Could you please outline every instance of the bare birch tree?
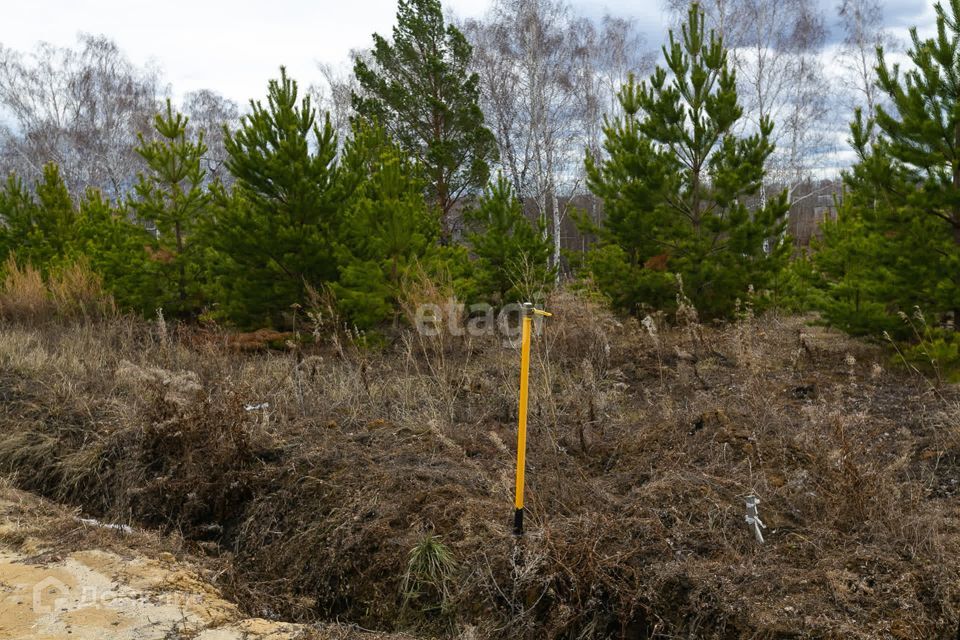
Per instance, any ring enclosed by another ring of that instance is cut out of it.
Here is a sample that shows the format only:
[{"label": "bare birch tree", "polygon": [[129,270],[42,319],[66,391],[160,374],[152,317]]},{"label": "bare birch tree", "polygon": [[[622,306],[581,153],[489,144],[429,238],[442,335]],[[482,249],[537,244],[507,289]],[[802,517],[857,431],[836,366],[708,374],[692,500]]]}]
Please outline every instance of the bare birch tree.
[{"label": "bare birch tree", "polygon": [[[823,15],[812,6],[801,7],[794,17],[792,42],[793,47],[784,70],[790,77],[778,98],[779,104],[773,116],[778,121],[775,136],[777,148],[771,160],[771,175],[774,181],[787,188],[789,201],[793,204],[797,202],[797,189],[821,167],[833,148],[830,123],[831,92],[824,64],[823,52],[826,38],[826,32]],[[802,198],[818,195],[821,190],[813,190]]]},{"label": "bare birch tree", "polygon": [[730,61],[737,67],[737,60],[738,48],[748,40],[746,33],[750,26],[751,17],[749,4],[743,0],[664,0],[663,4],[672,18],[673,26],[679,30],[683,23],[691,4],[696,2],[704,12],[708,27],[716,32],[722,39],[725,45],[730,49],[728,53]]},{"label": "bare birch tree", "polygon": [[482,101],[486,121],[497,138],[500,152],[500,167],[520,196],[536,204],[537,213],[546,223],[553,242],[552,265],[560,265],[563,226],[574,196],[584,191],[583,160],[585,150],[599,148],[603,115],[617,108],[615,94],[629,73],[640,71],[650,59],[641,48],[642,42],[632,22],[608,17],[598,25],[575,14],[564,0],[496,0],[485,19],[467,22],[464,30],[474,47],[474,66],[481,79]]},{"label": "bare birch tree", "polygon": [[878,47],[884,47],[888,52],[896,47],[896,41],[883,27],[883,9],[880,0],[841,0],[836,7],[843,33],[843,41],[837,58],[844,71],[844,80],[851,95],[848,105],[851,111],[858,107],[862,108],[870,116],[875,112],[881,93],[877,85],[877,77],[876,68]]},{"label": "bare birch tree", "polygon": [[73,193],[79,193],[88,186],[101,188],[110,197],[119,197],[130,188],[142,163],[134,150],[139,132],[149,133],[161,91],[158,72],[134,66],[110,39],[100,36],[82,35],[76,49],[56,47],[43,42],[27,55],[8,49],[0,49],[0,106],[12,124],[4,133],[0,145],[7,170],[15,170],[28,179],[38,178],[45,162],[56,162]]},{"label": "bare birch tree", "polygon": [[580,20],[577,29],[580,34],[580,41],[576,58],[578,79],[575,90],[580,100],[580,115],[586,147],[595,157],[603,154],[602,143],[604,118],[618,118],[622,113],[622,106],[618,97],[621,89],[631,76],[640,77],[652,72],[655,65],[656,54],[646,48],[646,43],[633,20],[607,14],[598,23],[585,19]]},{"label": "bare birch tree", "polygon": [[189,119],[190,134],[196,139],[199,133],[203,131],[203,140],[207,149],[203,161],[207,176],[211,179],[230,180],[230,176],[225,167],[227,157],[224,126],[233,130],[239,122],[240,110],[237,103],[211,90],[203,89],[185,94],[182,111]]},{"label": "bare birch tree", "polygon": [[467,28],[468,37],[479,31],[483,34],[474,38],[475,63],[481,74],[483,103],[486,119],[497,137],[503,159],[503,168],[520,196],[532,199],[536,204],[539,216],[547,221],[554,243],[553,264],[559,263],[560,253],[562,214],[558,205],[561,190],[566,197],[575,186],[570,183],[577,131],[573,116],[576,109],[574,92],[576,43],[571,9],[566,3],[553,0],[497,0],[485,23],[468,23]]},{"label": "bare birch tree", "polygon": [[349,55],[350,67],[339,66],[328,63],[318,63],[317,67],[321,75],[321,82],[310,85],[308,92],[320,112],[328,113],[333,127],[338,136],[338,144],[342,145],[350,135],[351,119],[354,115],[352,96],[361,93],[362,89],[357,81],[352,69],[358,57],[370,58],[369,50],[351,50]]}]

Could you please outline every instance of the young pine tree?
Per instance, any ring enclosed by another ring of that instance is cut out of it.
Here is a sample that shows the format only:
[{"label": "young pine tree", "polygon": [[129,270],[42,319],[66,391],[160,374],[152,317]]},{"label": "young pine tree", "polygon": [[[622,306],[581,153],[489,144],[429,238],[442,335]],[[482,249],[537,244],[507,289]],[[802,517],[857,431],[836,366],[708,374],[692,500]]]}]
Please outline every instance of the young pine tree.
[{"label": "young pine tree", "polygon": [[906,257],[910,238],[895,231],[897,210],[892,200],[874,186],[877,178],[890,183],[898,193],[907,187],[902,172],[896,170],[889,155],[879,147],[871,147],[873,121],[864,121],[859,109],[851,126],[851,144],[858,156],[858,162],[844,177],[845,190],[838,204],[837,218],[825,220],[821,227],[822,237],[812,241],[813,252],[805,262],[797,264],[804,268],[806,279],[813,284],[814,306],[820,310],[828,322],[854,334],[880,333],[905,328],[884,300],[884,291],[892,292],[906,304],[918,304],[920,289],[910,291],[908,282],[900,277],[907,272],[900,268],[901,259]]},{"label": "young pine tree", "polygon": [[56,164],[50,163],[44,166],[43,179],[36,184],[37,214],[31,236],[33,246],[34,256],[28,255],[24,256],[43,271],[55,261],[64,257],[74,230],[76,211],[67,187]]},{"label": "young pine tree", "polygon": [[644,306],[667,308],[676,297],[675,274],[682,276],[685,292],[707,317],[729,315],[751,285],[760,291],[769,286],[786,261],[789,248],[782,238],[788,206],[785,193],[750,210],[745,202],[759,192],[764,175],[764,165],[772,150],[772,123],[764,119],[755,134],[738,138],[733,132],[742,115],[736,91],[736,80],[721,40],[713,32],[705,33],[703,11],[694,3],[679,40],[672,30],[664,54],[667,68],[658,67],[649,80],[638,85],[632,78],[619,92],[625,116],[604,126],[607,160],[586,159],[590,190],[603,199],[607,218],[598,231],[602,244],[587,260],[596,284],[620,307],[634,312]]},{"label": "young pine tree", "polygon": [[414,157],[425,172],[429,183],[429,198],[440,210],[443,237],[450,239],[449,218],[452,208],[465,193],[486,184],[489,174],[489,163],[497,158],[495,138],[484,125],[482,112],[479,106],[479,77],[470,71],[471,47],[462,33],[455,26],[445,24],[440,0],[399,0],[396,26],[392,43],[375,33],[371,64],[359,57],[355,64],[355,74],[362,91],[352,97],[357,114],[383,125],[404,151]]},{"label": "young pine tree", "polygon": [[[914,303],[930,313],[953,314],[955,329],[960,330],[960,108],[960,81],[960,0],[950,0],[947,9],[940,3],[936,4],[937,36],[921,42],[914,27],[911,31],[913,45],[908,54],[915,67],[901,76],[898,64],[887,68],[882,48],[878,52],[878,84],[889,97],[894,109],[877,108],[876,121],[880,134],[875,153],[890,158],[890,170],[881,172],[866,165],[863,190],[874,190],[896,210],[885,238],[902,247],[898,253],[898,279],[903,285],[884,292],[891,305],[901,307],[912,302],[904,293],[919,293],[921,300]],[[890,180],[888,173],[896,176],[897,180]]]},{"label": "young pine tree", "polygon": [[3,223],[0,227],[0,256],[4,259],[11,253],[15,254],[19,263],[31,265],[46,276],[50,269],[61,264],[74,231],[76,212],[68,190],[57,165],[51,163],[44,166],[42,179],[36,183],[34,193],[30,193],[21,180],[11,174],[0,194],[0,219]]},{"label": "young pine tree", "polygon": [[155,307],[161,307],[170,314],[184,315],[196,311],[200,304],[199,266],[194,249],[192,235],[197,228],[199,219],[206,213],[211,196],[204,186],[205,172],[201,163],[206,150],[201,132],[196,141],[188,139],[188,118],[174,111],[168,98],[165,112],[155,116],[154,123],[156,137],[148,142],[141,133],[136,151],[145,161],[149,172],[140,175],[135,190],[136,197],[130,199],[130,207],[139,220],[155,223],[158,232],[156,257],[163,293],[155,302]]},{"label": "young pine tree", "polygon": [[853,333],[880,335],[884,330],[895,336],[908,337],[914,332],[900,319],[899,314],[913,315],[915,306],[931,317],[960,319],[960,109],[960,85],[956,80],[960,71],[960,0],[951,0],[946,8],[940,3],[936,4],[937,36],[920,41],[915,28],[911,32],[913,44],[908,55],[914,66],[903,74],[897,65],[887,67],[882,48],[878,53],[878,83],[894,109],[878,108],[874,119],[858,113],[851,127],[851,141],[859,160],[844,177],[846,189],[837,221],[825,224],[823,237],[811,259],[813,282],[822,293],[819,305],[828,321]]},{"label": "young pine tree", "polygon": [[216,266],[216,295],[221,315],[241,326],[281,324],[291,305],[305,301],[307,283],[317,286],[337,279],[338,267],[335,255],[335,240],[338,229],[338,206],[341,194],[337,193],[336,140],[328,118],[321,127],[316,122],[317,115],[309,97],[299,99],[297,84],[281,69],[281,79],[270,81],[267,105],[251,101],[252,113],[244,117],[236,133],[226,132],[227,167],[235,179],[232,193],[218,187],[216,213],[204,233]]},{"label": "young pine tree", "polygon": [[415,165],[390,140],[382,128],[357,118],[353,123],[353,133],[344,150],[341,168],[342,187],[347,196],[344,202],[338,248],[339,279],[333,286],[339,306],[356,325],[370,327],[395,317],[402,283],[411,268],[416,265],[427,266],[440,252],[437,242],[439,227],[434,207],[428,206],[424,199],[423,182]]},{"label": "young pine tree", "polygon": [[488,187],[476,205],[465,212],[465,220],[470,230],[467,237],[470,246],[477,259],[474,267],[477,293],[494,304],[502,304],[530,297],[549,288],[554,279],[555,269],[549,265],[552,248],[550,240],[545,237],[542,222],[538,228],[524,215],[521,201],[514,195],[510,182],[500,174],[495,182]]},{"label": "young pine tree", "polygon": [[136,311],[147,316],[154,314],[169,287],[165,280],[164,265],[152,259],[150,255],[156,255],[156,240],[144,227],[131,221],[125,208],[116,208],[95,189],[89,189],[80,203],[74,233],[68,254],[71,261],[85,260],[102,279],[105,288],[111,293],[119,307]]},{"label": "young pine tree", "polygon": [[29,235],[32,231],[36,214],[36,204],[31,193],[22,180],[14,174],[10,173],[0,192],[0,218],[3,222],[0,226],[0,263],[5,262],[10,254],[25,254],[28,250],[27,242]]}]

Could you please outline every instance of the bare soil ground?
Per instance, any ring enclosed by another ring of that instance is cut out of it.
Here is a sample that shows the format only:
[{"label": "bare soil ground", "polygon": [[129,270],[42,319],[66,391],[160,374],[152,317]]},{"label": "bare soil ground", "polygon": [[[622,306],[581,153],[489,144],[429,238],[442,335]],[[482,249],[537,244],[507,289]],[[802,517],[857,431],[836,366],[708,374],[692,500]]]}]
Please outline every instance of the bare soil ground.
[{"label": "bare soil ground", "polygon": [[[238,350],[225,332],[127,320],[81,324],[0,325],[0,468],[20,487],[99,519],[172,534],[216,576],[215,585],[252,617],[306,623],[340,620],[383,631],[452,638],[831,638],[956,639],[960,618],[960,392],[897,366],[887,350],[811,325],[811,319],[745,314],[734,324],[701,326],[689,309],[676,318],[635,321],[614,318],[591,300],[564,293],[547,302],[554,315],[534,344],[527,479],[528,533],[519,541],[510,534],[515,447],[517,350],[500,336],[423,335],[401,330],[373,348],[366,337],[313,317],[314,342],[282,350]],[[766,542],[758,544],[745,521],[744,498],[758,495]]]},{"label": "bare soil ground", "polygon": [[0,489],[0,638],[11,640],[311,640],[402,640],[402,636],[389,636],[360,632],[347,625],[299,625],[246,617],[234,603],[227,601],[213,583],[213,572],[185,556],[181,542],[148,532],[120,530],[77,517],[77,513],[58,507],[29,494],[6,487]]}]

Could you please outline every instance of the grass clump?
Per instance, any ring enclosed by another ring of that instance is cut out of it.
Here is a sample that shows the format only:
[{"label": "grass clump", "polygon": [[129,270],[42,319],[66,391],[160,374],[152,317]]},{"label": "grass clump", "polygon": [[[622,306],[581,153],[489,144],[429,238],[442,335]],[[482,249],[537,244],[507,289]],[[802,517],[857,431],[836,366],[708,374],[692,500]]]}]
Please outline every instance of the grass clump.
[{"label": "grass clump", "polygon": [[428,535],[419,541],[411,550],[401,585],[402,609],[405,613],[413,613],[426,619],[449,616],[455,587],[454,576],[456,565],[452,551],[435,535]]}]

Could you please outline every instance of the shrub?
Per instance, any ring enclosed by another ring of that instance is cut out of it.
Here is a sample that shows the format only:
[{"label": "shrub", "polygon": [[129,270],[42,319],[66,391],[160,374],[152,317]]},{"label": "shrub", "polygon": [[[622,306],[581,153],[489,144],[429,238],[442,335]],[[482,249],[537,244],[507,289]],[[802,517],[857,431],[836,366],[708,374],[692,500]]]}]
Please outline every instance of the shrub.
[{"label": "shrub", "polygon": [[898,349],[898,358],[909,367],[923,374],[932,374],[938,382],[960,382],[960,334],[951,326],[938,326],[929,324],[920,308],[916,308],[911,316],[902,313],[901,318],[913,335],[912,340]]}]

